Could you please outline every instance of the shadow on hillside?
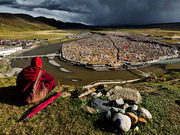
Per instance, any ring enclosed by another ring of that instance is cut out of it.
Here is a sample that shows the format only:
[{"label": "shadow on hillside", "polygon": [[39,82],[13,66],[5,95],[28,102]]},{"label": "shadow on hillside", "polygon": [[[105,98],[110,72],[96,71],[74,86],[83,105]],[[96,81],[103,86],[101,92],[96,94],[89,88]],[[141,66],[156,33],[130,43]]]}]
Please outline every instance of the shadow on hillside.
[{"label": "shadow on hillside", "polygon": [[22,106],[25,104],[21,102],[18,97],[17,92],[16,86],[10,86],[8,87],[4,87],[0,88],[0,103],[12,105],[18,106]]},{"label": "shadow on hillside", "polygon": [[168,72],[176,71],[174,72],[180,72],[180,69],[167,69]]}]

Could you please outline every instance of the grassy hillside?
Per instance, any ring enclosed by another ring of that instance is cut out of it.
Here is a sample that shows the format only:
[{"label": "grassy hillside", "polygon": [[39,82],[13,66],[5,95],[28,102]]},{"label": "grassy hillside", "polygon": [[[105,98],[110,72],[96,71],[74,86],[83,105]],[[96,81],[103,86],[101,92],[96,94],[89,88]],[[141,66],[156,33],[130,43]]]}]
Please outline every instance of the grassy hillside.
[{"label": "grassy hillside", "polygon": [[[17,121],[27,110],[39,103],[23,106],[17,106],[16,103],[17,101],[15,95],[16,91],[15,87],[15,83],[16,77],[10,78],[0,79],[0,126],[0,134],[35,134],[33,135],[42,134],[46,135],[53,134],[76,134],[80,135],[89,134],[109,134],[107,135],[116,134],[111,130],[112,123],[104,118],[104,114],[99,113],[94,115],[88,113],[84,111],[80,108],[85,105],[91,105],[91,97],[87,100],[82,100],[78,98],[70,97],[65,97],[61,96],[57,99],[51,104],[32,117],[24,121],[18,122]],[[139,128],[138,132],[132,129],[123,135],[135,135],[139,134],[144,135],[157,135],[161,134],[164,135],[168,134],[175,135],[180,132],[180,128],[179,127],[180,123],[179,118],[180,109],[179,104],[180,93],[179,91],[180,87],[180,83],[175,81],[166,81],[156,80],[158,81],[141,82],[123,85],[123,87],[128,87],[137,89],[141,94],[143,98],[142,106],[146,108],[151,112],[153,116],[153,120],[146,125],[139,125],[138,124]],[[59,91],[65,89],[77,91],[79,94],[83,91],[81,88],[77,88],[72,86],[59,86],[54,90]],[[169,79],[179,78],[179,73],[173,73],[168,75]],[[51,95],[56,92],[53,91],[49,94]],[[99,90],[107,90],[108,86],[107,88]],[[164,76],[160,77],[164,79]]]},{"label": "grassy hillside", "polygon": [[6,31],[4,32],[11,31],[22,31],[39,30],[50,30],[55,29],[55,28],[44,23],[39,21],[35,21],[37,20],[31,16],[27,15],[23,15],[23,14],[18,15],[6,13],[0,13],[0,31]]}]

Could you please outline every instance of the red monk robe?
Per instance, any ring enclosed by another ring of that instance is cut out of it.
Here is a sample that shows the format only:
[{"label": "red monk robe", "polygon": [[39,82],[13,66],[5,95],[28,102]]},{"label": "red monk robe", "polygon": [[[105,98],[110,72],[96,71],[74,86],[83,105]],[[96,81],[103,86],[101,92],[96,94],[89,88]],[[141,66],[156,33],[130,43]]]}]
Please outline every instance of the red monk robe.
[{"label": "red monk robe", "polygon": [[[42,59],[40,57],[36,57],[31,60],[31,66],[24,68],[19,74],[17,78],[16,85],[17,83],[17,88],[20,95],[21,97],[22,95],[25,99],[29,93],[28,86],[29,88],[31,83],[35,81],[37,77],[40,70],[42,70]],[[54,89],[56,85],[54,79],[54,77],[46,72],[44,69],[43,71],[40,79],[45,83],[46,89],[47,87],[49,91],[50,91]]]}]

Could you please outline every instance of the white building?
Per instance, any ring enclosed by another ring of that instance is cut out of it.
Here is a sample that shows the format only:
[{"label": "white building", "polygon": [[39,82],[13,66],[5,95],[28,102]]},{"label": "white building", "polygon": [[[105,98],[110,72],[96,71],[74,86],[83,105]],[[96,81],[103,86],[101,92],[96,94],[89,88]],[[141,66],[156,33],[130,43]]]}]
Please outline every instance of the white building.
[{"label": "white building", "polygon": [[2,50],[0,50],[0,56],[6,57],[4,56],[11,55],[13,53],[18,52],[16,51],[22,50],[22,47],[9,47],[11,48],[6,48]]}]

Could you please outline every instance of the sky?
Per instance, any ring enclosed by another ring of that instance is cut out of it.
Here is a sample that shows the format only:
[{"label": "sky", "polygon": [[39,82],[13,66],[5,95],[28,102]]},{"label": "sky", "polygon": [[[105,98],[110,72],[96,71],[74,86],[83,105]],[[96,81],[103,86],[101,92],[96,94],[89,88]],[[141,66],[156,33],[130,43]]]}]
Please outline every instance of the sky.
[{"label": "sky", "polygon": [[0,0],[0,12],[11,13],[22,13],[31,15],[35,17],[39,16],[43,16],[49,18],[53,18],[65,22],[71,22],[82,23],[92,25],[140,25],[158,23],[180,22],[180,0]]}]

